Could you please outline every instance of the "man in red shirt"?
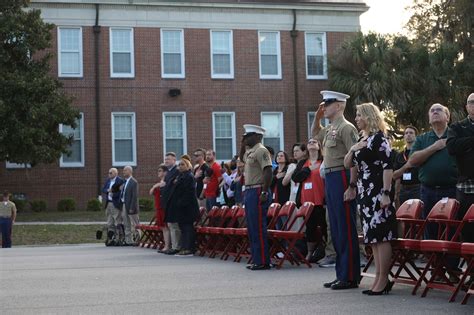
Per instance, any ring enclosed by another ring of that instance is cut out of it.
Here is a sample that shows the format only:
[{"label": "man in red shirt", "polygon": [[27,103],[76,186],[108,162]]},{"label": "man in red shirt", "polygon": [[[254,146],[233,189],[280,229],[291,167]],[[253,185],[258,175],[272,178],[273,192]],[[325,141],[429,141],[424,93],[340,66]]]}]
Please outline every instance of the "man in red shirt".
[{"label": "man in red shirt", "polygon": [[214,150],[210,149],[206,151],[206,162],[209,167],[206,171],[206,176],[203,181],[204,185],[203,190],[204,188],[204,196],[206,200],[206,206],[208,212],[212,207],[217,205],[217,198],[219,194],[219,184],[222,179],[221,169],[220,165],[216,161],[216,154]]}]

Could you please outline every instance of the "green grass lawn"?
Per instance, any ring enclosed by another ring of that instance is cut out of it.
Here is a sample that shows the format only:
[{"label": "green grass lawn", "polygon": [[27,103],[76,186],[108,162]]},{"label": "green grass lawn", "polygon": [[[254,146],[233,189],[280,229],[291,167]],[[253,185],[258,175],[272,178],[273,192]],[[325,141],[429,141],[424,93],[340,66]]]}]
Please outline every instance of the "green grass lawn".
[{"label": "green grass lawn", "polygon": [[[66,212],[49,211],[45,212],[18,212],[16,222],[105,222],[105,212],[103,211],[94,212],[88,211],[76,211]],[[147,212],[140,212],[140,221],[146,223],[150,221],[154,214],[154,211]]]},{"label": "green grass lawn", "polygon": [[13,246],[22,245],[44,245],[67,244],[93,243],[104,242],[104,240],[96,240],[96,231],[103,227],[100,225],[14,225],[12,233],[12,242]]}]

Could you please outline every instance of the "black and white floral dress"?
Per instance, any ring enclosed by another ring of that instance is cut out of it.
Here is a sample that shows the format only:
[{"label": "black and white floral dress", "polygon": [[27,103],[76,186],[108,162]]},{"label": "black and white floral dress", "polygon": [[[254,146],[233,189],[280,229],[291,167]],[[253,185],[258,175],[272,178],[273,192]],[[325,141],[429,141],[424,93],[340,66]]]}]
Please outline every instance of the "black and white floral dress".
[{"label": "black and white floral dress", "polygon": [[[358,179],[357,208],[360,212],[365,244],[384,242],[396,238],[396,224],[395,209],[393,201],[388,207],[381,209],[380,204],[383,192],[383,171],[392,169],[392,162],[390,158],[391,149],[387,139],[380,130],[378,133],[371,135],[367,138],[367,146],[359,150],[354,153],[353,161],[358,170]],[[358,141],[365,141],[362,138]]]}]

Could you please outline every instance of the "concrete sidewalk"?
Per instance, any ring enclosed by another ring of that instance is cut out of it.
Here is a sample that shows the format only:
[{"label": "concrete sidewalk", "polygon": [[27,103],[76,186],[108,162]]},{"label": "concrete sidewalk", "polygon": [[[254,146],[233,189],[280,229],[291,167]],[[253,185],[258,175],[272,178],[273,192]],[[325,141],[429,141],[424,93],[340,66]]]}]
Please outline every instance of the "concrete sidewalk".
[{"label": "concrete sidewalk", "polygon": [[96,221],[92,221],[74,222],[70,221],[66,222],[44,222],[40,221],[36,222],[32,221],[30,222],[15,222],[14,225],[104,225],[106,224],[105,220],[104,222]]},{"label": "concrete sidewalk", "polygon": [[372,279],[364,279],[361,288],[336,292],[322,287],[323,282],[333,280],[335,274],[333,269],[284,266],[282,270],[252,271],[246,270],[244,264],[199,257],[177,257],[158,254],[154,250],[131,247],[107,247],[100,245],[87,245],[44,247],[22,247],[0,250],[0,314],[169,314],[174,313],[217,314],[416,314],[474,314],[474,298],[465,306],[460,305],[460,296],[455,303],[448,303],[448,292],[431,291],[426,299],[411,295],[409,286],[396,285],[389,296],[364,296],[360,292],[367,287]]}]

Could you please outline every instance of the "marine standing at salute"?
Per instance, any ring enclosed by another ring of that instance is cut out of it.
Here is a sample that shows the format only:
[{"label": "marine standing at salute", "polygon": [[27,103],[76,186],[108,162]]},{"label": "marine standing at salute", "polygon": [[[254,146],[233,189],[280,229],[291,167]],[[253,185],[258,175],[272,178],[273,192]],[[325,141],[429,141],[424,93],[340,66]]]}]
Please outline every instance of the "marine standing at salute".
[{"label": "marine standing at salute", "polygon": [[[344,118],[344,111],[349,95],[331,91],[321,91],[324,100],[318,107],[312,127],[312,137],[318,139],[323,145],[323,149],[326,185],[325,190],[331,235],[336,253],[336,279],[323,285],[334,290],[357,288],[360,278],[360,258],[356,225],[356,207],[355,200],[344,202],[344,192],[348,189],[356,189],[356,178],[350,178],[350,171],[344,168],[344,157],[358,139],[358,134],[356,128]],[[330,125],[324,128],[321,127],[320,121],[323,116],[330,120]]]},{"label": "marine standing at salute", "polygon": [[270,259],[268,250],[267,229],[267,210],[272,201],[270,193],[270,187],[272,179],[272,161],[269,152],[261,143],[265,129],[259,126],[244,124],[245,131],[242,141],[240,153],[240,158],[245,164],[244,172],[245,184],[245,207],[247,222],[247,226],[251,247],[252,264],[246,267],[251,270],[263,270],[270,269]]}]

